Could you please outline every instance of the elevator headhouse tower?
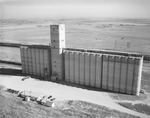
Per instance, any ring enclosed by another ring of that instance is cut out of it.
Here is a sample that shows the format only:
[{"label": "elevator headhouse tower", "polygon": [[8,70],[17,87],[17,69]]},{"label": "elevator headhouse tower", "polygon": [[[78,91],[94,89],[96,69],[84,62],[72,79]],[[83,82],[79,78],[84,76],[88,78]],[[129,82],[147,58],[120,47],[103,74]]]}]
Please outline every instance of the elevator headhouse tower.
[{"label": "elevator headhouse tower", "polygon": [[63,56],[62,52],[64,47],[65,49],[65,25],[63,24],[59,24],[61,25],[52,25],[50,26],[51,42],[51,58],[52,62],[51,60],[52,64],[51,62],[52,66],[52,76],[57,76],[57,79],[62,80],[63,76]]}]

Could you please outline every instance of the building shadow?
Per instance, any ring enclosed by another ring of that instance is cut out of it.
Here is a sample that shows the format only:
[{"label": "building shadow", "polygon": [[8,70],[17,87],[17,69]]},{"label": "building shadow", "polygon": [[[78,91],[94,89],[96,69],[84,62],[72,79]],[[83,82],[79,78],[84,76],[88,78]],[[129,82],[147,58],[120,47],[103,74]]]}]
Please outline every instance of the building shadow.
[{"label": "building shadow", "polygon": [[68,82],[61,80],[53,81],[49,80],[51,79],[47,80],[43,77],[41,77],[30,75],[24,74],[22,73],[22,69],[18,69],[4,68],[0,68],[0,74],[2,75],[6,75],[21,76],[29,76],[38,80],[39,81],[47,81],[48,83],[48,81],[62,85],[73,87],[79,88],[92,91],[106,92],[113,93],[126,94],[124,93],[116,92],[112,90],[113,91],[109,90],[108,90],[100,88],[92,87],[84,85],[81,85],[73,83]]},{"label": "building shadow", "polygon": [[117,92],[113,90],[108,90],[100,88],[102,87],[98,88],[89,86],[77,84],[63,81],[56,80],[58,81],[53,82],[56,83],[58,83],[59,84],[68,86],[73,87],[79,88],[92,91],[105,92],[109,93],[113,93],[125,95],[129,95],[128,94],[119,92],[120,91]]},{"label": "building shadow", "polygon": [[19,75],[22,75],[22,69],[18,69],[4,68],[0,68],[0,74],[7,75],[15,75],[13,76],[17,75],[15,76]]}]

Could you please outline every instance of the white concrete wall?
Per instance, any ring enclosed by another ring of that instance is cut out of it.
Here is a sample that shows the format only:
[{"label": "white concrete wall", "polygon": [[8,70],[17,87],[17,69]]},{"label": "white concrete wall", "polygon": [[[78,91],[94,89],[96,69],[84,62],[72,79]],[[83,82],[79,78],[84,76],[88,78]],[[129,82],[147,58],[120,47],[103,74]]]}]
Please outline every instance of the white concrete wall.
[{"label": "white concrete wall", "polygon": [[70,72],[70,81],[71,83],[75,83],[75,58],[74,57],[75,53],[73,52],[69,52],[69,58],[70,62],[69,60]]},{"label": "white concrete wall", "polygon": [[114,84],[113,86],[114,82],[114,78],[115,72],[114,74],[115,66],[115,56],[111,55],[109,55],[109,63],[108,61],[109,65],[108,73],[109,71],[108,76],[108,90],[113,90]]},{"label": "white concrete wall", "polygon": [[103,65],[102,68],[101,68],[103,72],[102,81],[102,89],[109,89],[107,87],[109,86],[107,85],[108,83],[108,76],[109,70],[108,65],[109,67],[108,63],[109,65],[109,60],[108,62],[109,56],[107,55],[103,55],[103,63],[102,61]]},{"label": "white concrete wall", "polygon": [[115,56],[115,67],[114,72],[115,70],[114,75],[114,84],[113,89],[115,92],[119,92],[120,88],[120,84],[121,72],[121,56]]},{"label": "white concrete wall", "polygon": [[[127,62],[127,58],[123,56],[121,58],[121,72],[120,85],[120,92],[125,93],[126,91],[126,82],[128,74],[130,74],[130,73],[127,73],[127,70],[129,70],[129,68],[127,68],[128,64]],[[131,65],[132,67],[135,65]],[[131,71],[131,75],[133,72]]]},{"label": "white concrete wall", "polygon": [[79,52],[75,52],[74,57],[75,64],[74,65],[75,69],[74,73],[75,71],[75,76],[74,80],[75,78],[74,82],[77,84],[81,83],[80,82],[79,79],[80,81],[79,76],[80,71],[79,73],[80,70],[79,59]]},{"label": "white concrete wall", "polygon": [[101,70],[102,66],[102,54],[96,54],[96,75],[95,73],[96,77],[96,83],[95,81],[96,85],[96,88],[102,88],[101,83],[102,85],[102,68]]},{"label": "white concrete wall", "polygon": [[99,88],[112,91],[124,93],[137,95],[139,94],[141,78],[142,69],[142,65],[143,61],[142,62],[142,57],[138,57],[115,55],[98,53],[86,52],[77,51],[73,50],[66,50],[64,51],[65,59],[65,81],[68,82],[87,86]]},{"label": "white concrete wall", "polygon": [[84,54],[85,53],[81,52],[79,54],[79,81],[81,85],[84,85],[84,70],[85,72],[84,67],[85,63],[84,62]]},{"label": "white concrete wall", "polygon": [[33,70],[32,72],[34,72],[31,74],[36,75],[37,75],[36,60],[36,58],[35,54],[36,56],[35,51],[36,49],[32,48],[31,50],[32,52],[32,58],[33,62],[32,60],[33,64],[32,62]]},{"label": "white concrete wall", "polygon": [[50,52],[49,48],[45,49],[40,48],[28,47],[22,47],[20,48],[21,54],[22,70],[23,73],[25,74],[34,75],[42,77],[45,77],[46,76],[45,73],[45,68],[47,68],[47,74],[48,74],[47,76],[50,76],[51,74],[51,73],[50,56],[49,58],[50,54]]},{"label": "white concrete wall", "polygon": [[69,60],[69,54],[70,54],[67,50],[65,53],[65,61],[64,59],[65,63],[65,81],[70,82],[70,68],[69,63],[70,65]]},{"label": "white concrete wall", "polygon": [[90,77],[91,79],[90,74],[90,66],[91,68],[90,59],[91,61],[90,55],[91,57],[90,53],[85,53],[85,84],[86,86],[90,86]]},{"label": "white concrete wall", "polygon": [[65,25],[61,24],[59,25],[51,25],[50,28],[51,44],[51,56],[52,72],[52,76],[56,76],[58,80],[63,80],[64,72],[63,65],[64,67],[63,62],[63,56],[62,52],[64,47],[65,49]]},{"label": "white concrete wall", "polygon": [[139,95],[140,88],[141,84],[142,70],[143,64],[143,56],[141,60],[141,58],[136,58],[134,63],[135,63],[134,69],[134,73],[133,84],[133,94],[135,95]]},{"label": "white concrete wall", "polygon": [[[133,90],[132,92],[133,86],[133,84],[132,86],[134,79],[133,81],[134,77],[134,70],[135,66],[134,68],[135,65],[134,64],[135,58],[131,58],[133,57],[129,58],[128,59],[128,64],[127,75],[127,79],[126,77],[127,81],[126,86],[127,84],[126,89],[126,93],[131,94],[132,94]],[[138,79],[137,77],[136,79]]]},{"label": "white concrete wall", "polygon": [[96,85],[96,63],[97,65],[96,58],[96,54],[92,53],[94,54],[91,54],[91,58],[90,67],[91,65],[90,74],[91,72],[90,77],[90,86],[95,87]]}]

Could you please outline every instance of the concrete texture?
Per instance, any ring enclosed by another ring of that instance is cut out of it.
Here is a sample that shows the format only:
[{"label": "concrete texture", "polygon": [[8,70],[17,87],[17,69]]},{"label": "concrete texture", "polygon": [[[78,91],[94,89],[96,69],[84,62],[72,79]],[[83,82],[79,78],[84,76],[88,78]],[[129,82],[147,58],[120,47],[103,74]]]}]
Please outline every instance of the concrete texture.
[{"label": "concrete texture", "polygon": [[74,64],[75,68],[75,81],[74,79],[75,83],[75,84],[79,84],[79,52],[75,52],[74,59],[75,57],[75,66]]},{"label": "concrete texture", "polygon": [[65,48],[65,26],[63,25],[52,25],[50,26],[51,32],[50,31],[51,37],[51,43],[50,52],[48,52],[48,49],[28,48],[21,48],[21,57],[22,63],[23,73],[37,75],[37,76],[41,76],[45,75],[45,68],[47,68],[47,72],[49,77],[52,76],[56,76],[58,80],[64,81],[77,84],[84,85],[92,87],[100,88],[117,92],[125,93],[130,94],[139,95],[141,78],[143,59],[143,57],[139,54],[130,54],[122,52],[105,51],[91,50],[85,50],[87,51],[75,49],[74,48],[70,49]]},{"label": "concrete texture", "polygon": [[71,83],[75,83],[75,52],[71,52],[73,53],[70,53],[70,71]]},{"label": "concrete texture", "polygon": [[108,55],[103,55],[103,60],[102,64],[103,62],[103,67],[101,68],[103,71],[102,75],[103,73],[102,80],[102,88],[104,89],[108,89],[107,86],[108,81],[107,83],[108,79],[109,68],[107,67],[109,67],[108,63],[109,65],[108,59]]},{"label": "concrete texture", "polygon": [[84,54],[85,53],[81,52],[79,54],[79,68],[80,66],[79,73],[79,80],[81,85],[84,85],[84,69],[85,71],[84,67],[84,63],[85,65],[84,60]]},{"label": "concrete texture", "polygon": [[114,81],[114,72],[115,66],[114,68],[115,63],[114,56],[113,55],[109,55],[109,68],[108,72],[109,70],[108,77],[108,90],[111,90],[112,92],[114,85],[113,86]]},{"label": "concrete texture", "polygon": [[115,68],[114,75],[115,73],[114,78],[114,91],[119,92],[120,88],[120,84],[121,70],[121,57],[119,56],[115,56]]},{"label": "concrete texture", "polygon": [[65,81],[70,82],[70,69],[69,66],[70,68],[69,63],[69,52],[67,51],[64,52],[65,56]]},{"label": "concrete texture", "polygon": [[[121,72],[120,85],[120,92],[125,93],[126,91],[126,82],[128,74],[130,74],[130,73],[127,73],[127,69],[130,69],[126,67],[129,67],[126,65],[128,65],[127,61],[127,57],[122,56],[121,59]],[[131,74],[133,74],[133,71],[132,72],[131,70]],[[131,65],[132,68],[134,65]],[[130,91],[131,91],[131,90],[130,89]]]},{"label": "concrete texture", "polygon": [[137,57],[133,57],[127,56],[104,54],[100,53],[84,52],[78,51],[74,52],[73,50],[66,50],[64,51],[65,55],[65,81],[72,83],[84,85],[92,87],[101,88],[107,90],[124,93],[128,94],[139,95],[140,86],[141,78],[142,67],[141,66],[143,62],[142,61],[142,56],[141,58]]},{"label": "concrete texture", "polygon": [[88,86],[90,85],[90,55],[91,57],[90,53],[85,53],[85,85]]},{"label": "concrete texture", "polygon": [[101,86],[102,82],[101,84],[102,78],[102,68],[101,70],[102,64],[102,55],[100,54],[98,55],[96,55],[96,62],[97,60],[96,67],[96,79],[95,83],[97,88],[101,88]]},{"label": "concrete texture", "polygon": [[51,49],[51,58],[52,62],[51,60],[52,68],[51,66],[52,70],[52,76],[57,76],[58,81],[59,80],[62,80],[63,78],[64,71],[63,68],[63,57],[62,52],[63,50],[61,49],[65,48],[65,27],[62,23],[61,25],[51,25],[50,27],[51,43],[52,48]]},{"label": "concrete texture", "polygon": [[[23,47],[19,48],[21,49],[21,54],[22,68],[22,72],[25,74],[40,76],[42,77],[49,76],[51,75],[50,60],[49,53],[50,53],[49,49],[45,49],[29,47]],[[48,72],[45,72],[46,71]]]}]

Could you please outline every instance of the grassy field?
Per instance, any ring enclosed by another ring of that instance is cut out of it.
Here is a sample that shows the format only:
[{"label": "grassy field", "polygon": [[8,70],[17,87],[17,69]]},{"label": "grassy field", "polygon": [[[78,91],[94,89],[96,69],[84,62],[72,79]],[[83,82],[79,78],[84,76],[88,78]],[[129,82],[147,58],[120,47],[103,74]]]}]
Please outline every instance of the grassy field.
[{"label": "grassy field", "polygon": [[5,87],[0,86],[0,118],[50,118],[48,117],[55,118],[53,117],[58,118],[93,118],[100,117],[104,118],[108,117],[121,118],[127,117],[125,118],[136,118],[136,117],[125,113],[121,113],[121,112],[115,110],[109,109],[105,107],[98,105],[82,101],[66,101],[58,102],[60,101],[55,102],[56,104],[54,108],[47,107],[40,105],[35,102],[30,101],[30,102],[23,101],[21,98],[17,97],[17,95],[10,93],[4,91],[3,88]]},{"label": "grassy field", "polygon": [[121,105],[132,110],[139,111],[137,112],[145,113],[149,115],[150,115],[150,106],[146,104],[139,104],[141,103],[135,104],[129,103],[123,102],[125,103],[118,103]]}]

